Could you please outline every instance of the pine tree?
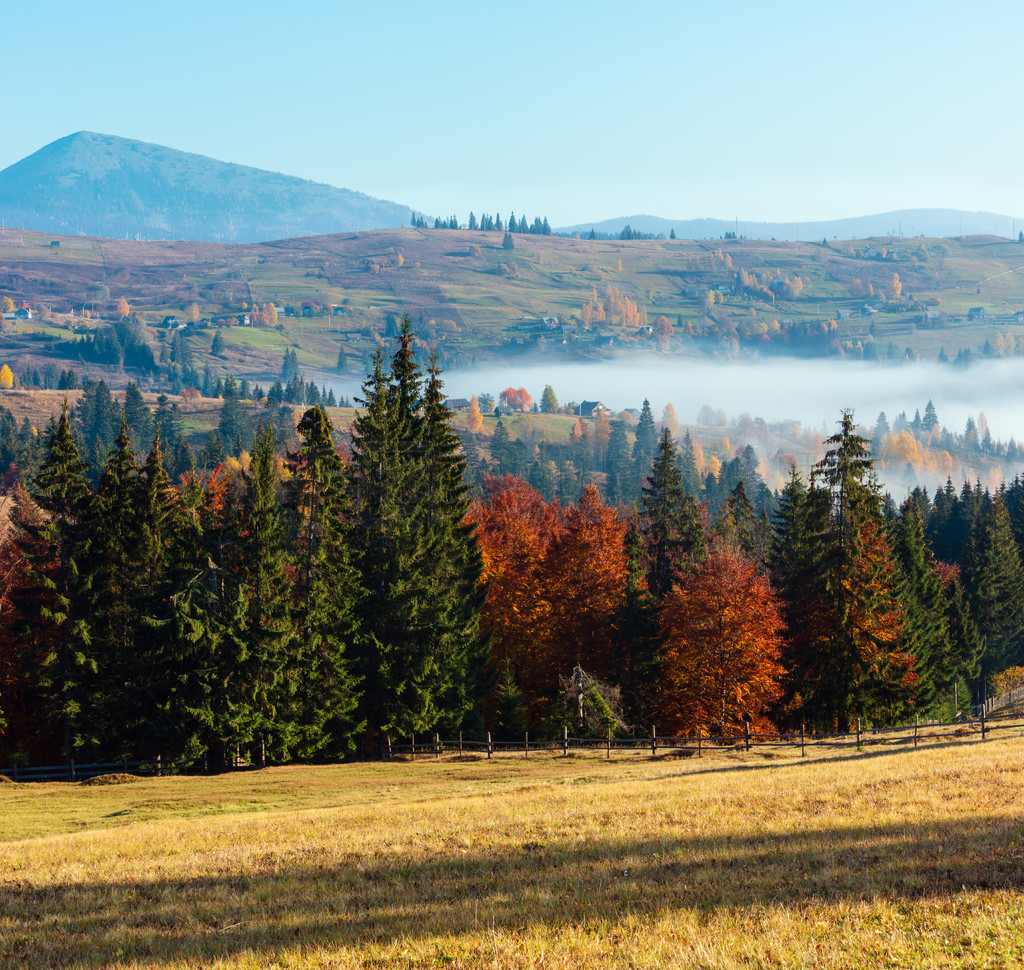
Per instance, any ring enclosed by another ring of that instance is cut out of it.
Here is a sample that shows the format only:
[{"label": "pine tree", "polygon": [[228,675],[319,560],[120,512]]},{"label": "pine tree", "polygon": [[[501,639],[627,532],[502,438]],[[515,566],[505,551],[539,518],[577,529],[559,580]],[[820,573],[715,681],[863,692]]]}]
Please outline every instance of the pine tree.
[{"label": "pine tree", "polygon": [[362,411],[353,424],[351,473],[354,562],[367,594],[359,609],[360,623],[366,638],[360,646],[358,673],[364,679],[361,712],[372,737],[390,733],[406,734],[431,728],[439,715],[425,686],[433,672],[432,659],[426,654],[426,617],[420,612],[430,582],[424,570],[426,550],[422,528],[424,478],[419,459],[422,452],[422,420],[419,413],[421,380],[411,353],[411,333],[406,325],[389,374],[385,374],[382,354],[376,354],[372,373],[363,386]]},{"label": "pine tree", "polygon": [[980,673],[983,685],[991,674],[1024,663],[1024,572],[1002,496],[998,494],[983,504],[976,517],[970,536],[964,569],[964,579],[970,602],[972,617],[985,644]]},{"label": "pine tree", "polygon": [[496,421],[494,430],[490,443],[490,451],[495,469],[495,474],[499,476],[511,473],[514,463],[510,452],[511,444],[509,435],[500,417]]},{"label": "pine tree", "polygon": [[923,522],[918,504],[909,498],[903,505],[893,532],[892,546],[902,574],[900,597],[905,612],[900,649],[913,655],[918,679],[915,706],[921,711],[932,713],[939,698],[959,673],[947,627],[945,600],[934,557],[925,542]]},{"label": "pine tree", "polygon": [[696,498],[700,497],[702,484],[697,466],[694,445],[689,431],[687,431],[683,440],[683,445],[679,458],[679,462],[683,487],[687,494]]},{"label": "pine tree", "polygon": [[965,686],[979,681],[984,643],[970,614],[970,608],[959,578],[954,575],[949,581],[946,588],[946,613],[947,627],[955,661],[950,683],[953,689],[954,717],[958,714],[961,708],[969,704],[970,696],[965,689],[961,694],[961,684]]},{"label": "pine tree", "polygon": [[103,380],[86,382],[83,394],[73,412],[76,443],[79,451],[92,466],[94,476],[98,474],[116,438],[121,421],[121,411],[112,398],[109,388]]},{"label": "pine tree", "polygon": [[172,752],[165,744],[172,732],[163,719],[171,687],[166,658],[171,645],[174,616],[174,599],[194,567],[198,544],[191,540],[188,520],[178,491],[172,484],[164,464],[161,439],[159,431],[141,469],[137,493],[137,549],[140,566],[134,579],[138,618],[135,642],[138,669],[143,683],[141,703],[141,730],[131,741],[137,756],[152,757],[163,751]]},{"label": "pine tree", "polygon": [[182,433],[182,423],[180,411],[177,403],[172,404],[164,393],[157,398],[157,407],[154,417],[154,433],[159,434],[162,446],[161,450],[169,455],[174,453]]},{"label": "pine tree", "polygon": [[92,498],[86,474],[88,468],[81,458],[71,433],[68,405],[65,401],[56,433],[51,437],[48,454],[36,478],[37,503],[45,516],[32,516],[28,509],[18,513],[24,533],[20,543],[29,564],[29,579],[37,588],[27,591],[31,601],[20,603],[20,613],[29,619],[29,627],[24,631],[48,712],[60,725],[62,751],[68,764],[79,750],[95,747],[98,735],[94,718],[94,694],[97,665],[91,646],[88,577],[83,568],[91,538],[87,525]]},{"label": "pine tree", "polygon": [[211,471],[219,466],[226,460],[227,456],[223,440],[218,430],[214,430],[208,433],[203,449],[198,458],[199,467]]},{"label": "pine tree", "polygon": [[133,382],[129,382],[125,391],[124,417],[133,440],[137,454],[145,454],[152,445],[154,430],[154,421],[153,412],[146,404],[138,388]]},{"label": "pine tree", "polygon": [[856,716],[890,720],[903,716],[915,697],[917,678],[912,655],[900,650],[901,610],[896,594],[898,579],[884,532],[879,491],[873,477],[867,442],[855,432],[852,411],[843,411],[840,430],[826,441],[829,449],[813,471],[822,484],[814,487],[828,511],[827,524],[817,540],[822,546],[819,608],[832,618],[818,632],[821,638],[817,668],[800,688],[804,701],[802,713],[820,727],[847,731]]},{"label": "pine tree", "polygon": [[103,736],[113,746],[104,752],[110,756],[125,756],[132,751],[144,715],[140,705],[144,680],[135,647],[136,636],[140,626],[140,613],[136,581],[143,564],[141,560],[139,508],[140,472],[126,420],[103,468],[90,510],[89,527],[93,535],[88,563],[93,651],[98,663],[102,698],[97,698],[99,710],[104,711]]},{"label": "pine tree", "polygon": [[540,406],[541,412],[549,414],[557,413],[559,409],[558,401],[554,391],[551,385],[546,385],[543,392]]},{"label": "pine tree", "polygon": [[612,426],[607,455],[607,500],[612,503],[623,502],[629,503],[635,500],[636,494],[633,488],[635,483],[626,430],[621,421],[614,421]]},{"label": "pine tree", "polygon": [[655,687],[660,680],[660,653],[657,632],[657,604],[647,588],[645,544],[643,533],[634,519],[627,530],[625,540],[627,559],[625,595],[617,625],[622,634],[620,641],[622,652],[619,679],[623,689],[626,716],[632,723],[645,725],[650,722],[653,711]]},{"label": "pine tree", "polygon": [[[294,677],[306,676],[309,672],[295,673],[288,684],[291,655],[296,633],[290,610],[291,584],[286,559],[274,469],[274,431],[265,427],[257,437],[250,463],[229,559],[231,583],[243,586],[245,609],[238,623],[237,639],[245,644],[238,657],[233,683],[241,689],[236,699],[236,741],[259,744],[261,755],[267,749],[275,759],[284,760],[299,742],[289,718],[288,703],[295,687]],[[229,601],[236,600],[229,590]]]},{"label": "pine tree", "polygon": [[658,443],[657,433],[652,412],[649,401],[645,399],[641,410],[641,414],[635,430],[635,438],[633,450],[634,472],[637,490],[645,484],[646,478],[651,470],[651,466]]},{"label": "pine tree", "polygon": [[333,442],[331,422],[322,408],[311,408],[299,422],[300,448],[287,459],[292,475],[288,485],[288,507],[296,542],[296,594],[294,612],[298,645],[292,671],[298,706],[298,723],[301,730],[299,753],[306,757],[321,751],[337,757],[352,750],[355,737],[364,727],[356,718],[360,684],[353,671],[358,645],[357,616],[364,594],[350,559],[347,519],[348,507],[344,469]]},{"label": "pine tree", "polygon": [[411,326],[407,316],[387,375],[381,354],[376,355],[373,372],[364,384],[363,410],[353,426],[350,490],[352,495],[354,561],[367,595],[358,609],[364,638],[361,645],[359,671],[364,684],[362,710],[371,735],[429,730],[446,716],[456,724],[474,701],[482,648],[472,629],[481,594],[475,585],[480,566],[472,542],[461,524],[466,501],[457,439],[448,431],[436,366],[425,388],[413,355]]},{"label": "pine tree", "polygon": [[703,560],[706,553],[706,541],[700,509],[695,499],[684,492],[671,434],[665,428],[646,484],[642,490],[643,524],[648,563],[647,586],[652,596],[659,600],[667,594],[681,573]]},{"label": "pine tree", "polygon": [[239,395],[237,382],[229,375],[224,381],[222,389],[223,403],[221,407],[218,425],[219,437],[226,447],[232,448],[233,457],[238,457],[241,451],[249,442],[249,428]]},{"label": "pine tree", "polygon": [[746,558],[753,561],[756,557],[758,522],[753,508],[747,495],[743,479],[740,479],[724,503],[721,514],[715,526],[714,532],[724,545],[738,551]]},{"label": "pine tree", "polygon": [[470,501],[465,462],[458,437],[450,427],[451,413],[445,405],[440,371],[436,354],[431,357],[423,404],[424,430],[423,464],[426,472],[425,521],[428,560],[432,567],[432,598],[429,604],[431,649],[440,662],[438,682],[443,719],[452,730],[473,725],[480,730],[484,725],[475,706],[487,691],[486,669],[490,658],[490,643],[479,634],[479,615],[487,592],[480,582],[483,566],[474,526],[465,523]]}]

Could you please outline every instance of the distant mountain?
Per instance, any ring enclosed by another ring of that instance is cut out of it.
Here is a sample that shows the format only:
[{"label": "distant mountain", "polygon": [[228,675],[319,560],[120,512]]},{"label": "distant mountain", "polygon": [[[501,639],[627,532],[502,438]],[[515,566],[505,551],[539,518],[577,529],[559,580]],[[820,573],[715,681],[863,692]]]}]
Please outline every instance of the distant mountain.
[{"label": "distant mountain", "polygon": [[908,209],[872,215],[822,221],[774,223],[713,219],[668,219],[647,215],[614,218],[595,223],[586,223],[555,229],[559,233],[588,233],[592,229],[599,233],[619,234],[625,226],[644,233],[669,235],[673,229],[679,239],[718,239],[730,231],[750,239],[764,239],[818,241],[824,238],[841,240],[902,235],[906,237],[923,235],[930,238],[984,235],[1013,236],[1024,227],[1024,219],[988,212],[971,212],[953,209]]},{"label": "distant mountain", "polygon": [[202,241],[256,242],[287,237],[395,227],[410,223],[411,208],[351,191],[242,165],[234,164],[139,141],[89,132],[80,132],[61,138],[0,172],[0,215],[7,226],[63,234],[158,240],[174,238]]}]

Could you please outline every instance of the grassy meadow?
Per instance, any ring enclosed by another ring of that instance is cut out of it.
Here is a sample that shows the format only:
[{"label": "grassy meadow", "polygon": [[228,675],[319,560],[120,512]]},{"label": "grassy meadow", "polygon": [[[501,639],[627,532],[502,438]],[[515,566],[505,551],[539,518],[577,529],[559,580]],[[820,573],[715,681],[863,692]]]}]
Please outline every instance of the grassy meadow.
[{"label": "grassy meadow", "polygon": [[280,768],[213,778],[157,778],[116,785],[0,784],[0,966],[37,967],[998,967],[1024,963],[1024,738],[826,757],[725,752],[703,759],[544,757]]}]

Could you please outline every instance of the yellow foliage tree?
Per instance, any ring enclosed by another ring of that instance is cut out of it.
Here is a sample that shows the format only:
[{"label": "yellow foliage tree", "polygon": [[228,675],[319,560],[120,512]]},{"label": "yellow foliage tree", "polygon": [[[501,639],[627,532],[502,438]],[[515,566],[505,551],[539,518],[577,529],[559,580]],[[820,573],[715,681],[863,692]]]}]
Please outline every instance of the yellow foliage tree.
[{"label": "yellow foliage tree", "polygon": [[468,411],[468,416],[469,430],[474,433],[478,433],[482,430],[483,424],[483,418],[481,413],[477,396],[473,394]]},{"label": "yellow foliage tree", "polygon": [[1024,666],[1014,666],[993,676],[991,682],[991,696],[998,697],[1007,694],[1024,686]]},{"label": "yellow foliage tree", "polygon": [[4,364],[0,370],[0,389],[5,390],[13,389],[14,379],[14,375],[11,369],[8,365]]},{"label": "yellow foliage tree", "polygon": [[193,302],[188,308],[186,312],[186,318],[187,322],[194,325],[200,320],[198,305]]},{"label": "yellow foliage tree", "polygon": [[131,311],[128,302],[124,296],[121,296],[118,301],[116,310],[118,318],[123,318],[129,316]]},{"label": "yellow foliage tree", "polygon": [[899,300],[902,292],[902,285],[898,273],[894,272],[888,288],[888,295],[890,300],[895,301]]},{"label": "yellow foliage tree", "polygon": [[8,296],[4,296],[0,302],[0,310],[4,313],[13,313],[15,308],[13,300]]}]

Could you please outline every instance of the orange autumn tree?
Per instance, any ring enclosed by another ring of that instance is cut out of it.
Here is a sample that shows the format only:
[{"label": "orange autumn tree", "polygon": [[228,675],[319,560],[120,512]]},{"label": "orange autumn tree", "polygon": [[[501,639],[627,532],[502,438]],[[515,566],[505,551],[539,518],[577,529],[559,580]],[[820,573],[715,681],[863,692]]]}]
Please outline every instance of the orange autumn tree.
[{"label": "orange autumn tree", "polygon": [[484,568],[482,580],[488,584],[488,596],[481,613],[481,632],[491,637],[493,665],[498,669],[510,671],[526,694],[534,697],[537,688],[532,672],[540,667],[538,655],[548,627],[550,604],[545,594],[545,562],[549,548],[562,529],[561,511],[557,503],[548,503],[524,481],[510,474],[498,478],[486,476],[484,480],[485,500],[472,503],[467,519],[476,524]]},{"label": "orange autumn tree", "polygon": [[546,648],[538,659],[543,668],[536,673],[544,701],[553,700],[558,689],[558,676],[567,676],[577,664],[603,681],[618,681],[621,673],[617,666],[615,619],[623,606],[626,590],[625,524],[614,507],[605,505],[595,485],[587,485],[577,505],[567,507],[563,513],[563,528],[551,543],[546,560],[544,588],[549,605],[549,619],[545,635]]},{"label": "orange autumn tree", "polygon": [[557,501],[549,503],[521,479],[508,475],[501,478],[484,478],[485,500],[472,505],[468,518],[476,524],[484,565],[484,579],[488,584],[488,596],[481,615],[481,630],[491,637],[494,667],[512,674],[531,720],[542,718],[560,694],[559,677],[568,676],[577,663],[602,679],[618,680],[615,621],[626,593],[625,525],[614,508],[604,505],[596,488],[588,485],[578,504],[562,509]]},{"label": "orange autumn tree", "polygon": [[665,597],[659,614],[663,643],[663,671],[657,706],[659,721],[671,733],[689,735],[698,732],[729,735],[742,732],[744,720],[748,718],[756,731],[769,728],[766,710],[780,696],[782,624],[778,603],[766,577],[758,575],[753,565],[735,552],[718,546],[713,548],[701,567],[686,574]]},{"label": "orange autumn tree", "polygon": [[505,406],[514,410],[527,411],[531,409],[533,404],[531,395],[522,387],[518,388],[508,387],[500,393],[500,400]]}]

